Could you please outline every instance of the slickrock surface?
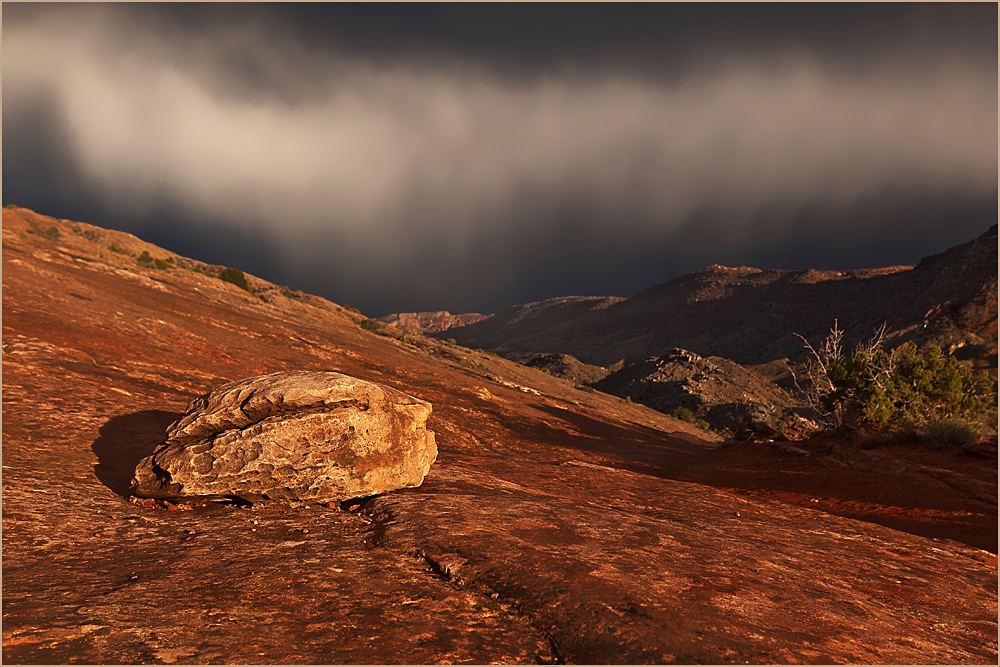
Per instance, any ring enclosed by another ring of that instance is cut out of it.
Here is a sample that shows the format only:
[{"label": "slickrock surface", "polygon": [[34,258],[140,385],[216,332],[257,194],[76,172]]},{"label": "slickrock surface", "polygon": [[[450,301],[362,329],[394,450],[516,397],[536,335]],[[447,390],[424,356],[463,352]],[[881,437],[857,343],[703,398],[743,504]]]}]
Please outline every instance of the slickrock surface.
[{"label": "slickrock surface", "polygon": [[138,464],[131,491],[138,497],[173,499],[204,497],[240,499],[251,503],[265,501],[328,503],[420,485],[437,455],[433,434],[425,428],[431,405],[396,390],[333,372],[287,371],[231,382],[191,402],[186,415],[170,427],[164,444]]},{"label": "slickrock surface", "polygon": [[[413,335],[378,335],[360,328],[362,316],[315,297],[289,292],[251,276],[253,294],[194,270],[139,268],[133,257],[145,249],[158,259],[170,253],[123,234],[7,208],[3,212],[3,660],[7,663],[422,663],[855,662],[996,664],[997,653],[996,462],[957,452],[929,452],[907,444],[865,451],[840,441],[795,442],[795,451],[761,444],[720,447],[710,436],[639,405],[576,390],[571,383],[507,361]],[[253,509],[218,503],[147,506],[128,503],[129,484],[137,463],[152,453],[191,400],[228,381],[294,369],[332,370],[388,386],[434,405],[428,423],[440,452],[423,485],[382,495],[350,510],[271,503]],[[27,233],[32,224],[62,236]]]}]

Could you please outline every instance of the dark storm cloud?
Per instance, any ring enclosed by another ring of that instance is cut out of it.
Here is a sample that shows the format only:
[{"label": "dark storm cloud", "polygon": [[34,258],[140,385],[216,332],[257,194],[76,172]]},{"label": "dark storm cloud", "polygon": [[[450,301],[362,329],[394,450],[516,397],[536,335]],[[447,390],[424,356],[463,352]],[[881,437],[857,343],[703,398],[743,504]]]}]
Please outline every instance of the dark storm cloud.
[{"label": "dark storm cloud", "polygon": [[[247,249],[245,269],[373,311],[428,309],[493,309],[507,303],[571,292],[630,292],[709,262],[764,260],[774,265],[879,262],[889,254],[857,251],[867,243],[919,229],[926,243],[900,243],[910,253],[929,253],[977,234],[984,215],[995,215],[997,169],[995,5],[613,5],[560,6],[184,5],[4,7],[4,115],[6,202],[55,177],[64,194],[137,230],[158,224],[146,235],[183,253],[183,240],[196,237],[208,248],[234,238]],[[961,211],[964,219],[934,222],[928,211]]]}]

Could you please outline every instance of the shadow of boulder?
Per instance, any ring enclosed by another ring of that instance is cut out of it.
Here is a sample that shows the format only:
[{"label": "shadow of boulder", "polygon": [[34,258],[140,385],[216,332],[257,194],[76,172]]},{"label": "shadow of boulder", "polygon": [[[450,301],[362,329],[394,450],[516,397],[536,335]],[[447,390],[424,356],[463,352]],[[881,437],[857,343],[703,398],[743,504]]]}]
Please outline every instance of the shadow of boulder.
[{"label": "shadow of boulder", "polygon": [[99,460],[95,467],[95,474],[99,480],[116,494],[127,498],[130,494],[130,485],[136,466],[141,459],[151,454],[164,440],[167,427],[182,416],[182,413],[153,410],[147,410],[112,418],[100,427],[98,439],[92,444],[92,450]]}]

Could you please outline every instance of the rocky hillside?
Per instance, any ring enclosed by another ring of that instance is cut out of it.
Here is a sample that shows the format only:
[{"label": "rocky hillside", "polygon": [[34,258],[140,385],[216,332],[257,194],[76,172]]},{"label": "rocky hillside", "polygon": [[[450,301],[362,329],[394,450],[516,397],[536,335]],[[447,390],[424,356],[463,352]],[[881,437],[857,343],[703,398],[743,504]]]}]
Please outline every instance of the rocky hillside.
[{"label": "rocky hillside", "polygon": [[997,233],[996,225],[979,238],[923,260],[917,266],[848,271],[816,271],[762,270],[746,267],[731,268],[716,265],[651,288],[628,299],[571,297],[511,307],[484,321],[448,332],[463,345],[501,351],[570,354],[587,363],[604,366],[620,361],[663,355],[678,346],[701,355],[726,357],[742,364],[760,364],[783,358],[800,358],[804,352],[795,332],[814,340],[823,336],[837,319],[849,344],[869,337],[884,321],[893,332],[890,344],[911,340],[940,343],[948,350],[960,350],[983,367],[996,368],[997,338]]},{"label": "rocky hillside", "polygon": [[554,353],[548,354],[528,354],[513,352],[508,352],[504,357],[527,366],[541,370],[551,375],[568,380],[574,384],[593,385],[606,377],[613,372],[621,369],[621,364],[617,364],[608,368],[584,363],[570,355]]},{"label": "rocky hillside", "polygon": [[[13,207],[3,209],[3,638],[5,664],[97,664],[788,663],[997,663],[996,460],[906,445],[867,450],[836,440],[810,441],[785,450],[764,444],[720,447],[716,437],[646,408],[491,355],[384,326],[326,300],[184,258],[130,236]],[[421,486],[335,505],[137,504],[129,502],[129,480],[193,398],[232,380],[289,370],[335,371],[402,391],[432,405],[426,428],[434,432],[439,455]]]},{"label": "rocky hillside", "polygon": [[418,333],[439,333],[457,327],[464,326],[478,322],[489,317],[489,315],[474,313],[452,314],[447,311],[433,311],[429,312],[409,313],[400,313],[378,318],[381,322],[403,329]]},{"label": "rocky hillside", "polygon": [[808,412],[802,404],[771,381],[752,370],[726,359],[715,357],[704,358],[685,350],[678,348],[663,356],[646,358],[629,364],[594,385],[602,391],[635,401],[669,414],[678,407],[692,412],[692,419],[704,419],[712,428],[737,433],[745,429],[755,429],[761,433],[773,435],[805,420],[800,416]]}]

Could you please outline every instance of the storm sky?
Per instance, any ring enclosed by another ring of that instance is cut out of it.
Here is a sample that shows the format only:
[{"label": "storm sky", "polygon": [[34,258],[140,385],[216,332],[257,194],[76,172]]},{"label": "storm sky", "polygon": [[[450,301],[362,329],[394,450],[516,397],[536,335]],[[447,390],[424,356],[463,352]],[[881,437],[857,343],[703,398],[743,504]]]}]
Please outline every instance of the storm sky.
[{"label": "storm sky", "polygon": [[997,6],[993,4],[918,4],[282,5],[240,4],[84,5],[3,4],[3,199],[48,214],[127,231],[185,256],[227,265],[379,315],[401,311],[439,310],[492,312],[515,303],[571,294],[624,296],[712,263],[779,268],[853,268],[908,263],[976,237],[997,221]]}]

